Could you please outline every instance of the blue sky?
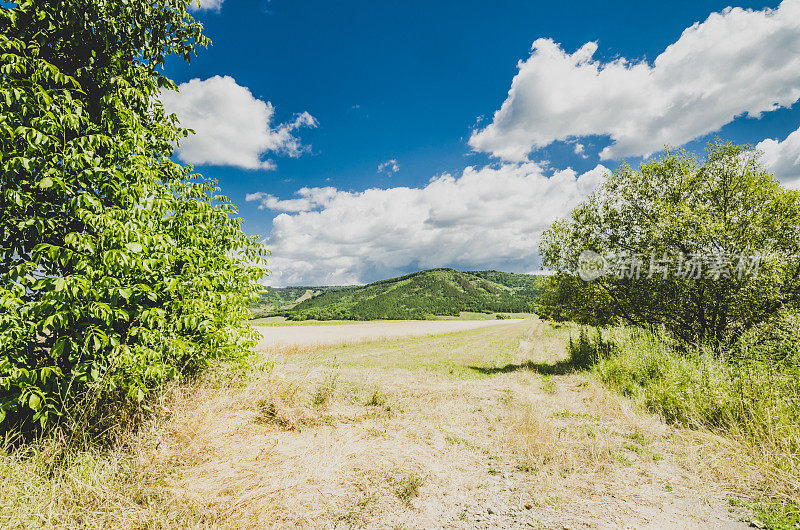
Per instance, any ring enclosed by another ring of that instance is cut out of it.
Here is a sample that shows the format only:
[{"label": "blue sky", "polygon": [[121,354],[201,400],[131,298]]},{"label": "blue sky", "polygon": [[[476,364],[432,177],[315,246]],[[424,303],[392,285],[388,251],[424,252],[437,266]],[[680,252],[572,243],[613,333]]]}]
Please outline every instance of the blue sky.
[{"label": "blue sky", "polygon": [[789,137],[800,125],[800,21],[800,1],[736,3],[732,12],[726,2],[568,2],[482,1],[402,2],[251,0],[211,0],[195,14],[214,43],[189,64],[170,60],[166,73],[183,86],[180,94],[165,94],[164,104],[198,132],[176,156],[216,179],[239,207],[248,233],[262,235],[273,252],[272,285],[365,282],[431,265],[530,271],[539,267],[536,245],[541,230],[584,198],[604,173],[627,161],[635,165],[664,142],[699,151],[715,135],[741,143],[763,144],[770,168],[790,186],[800,177],[800,134]]}]

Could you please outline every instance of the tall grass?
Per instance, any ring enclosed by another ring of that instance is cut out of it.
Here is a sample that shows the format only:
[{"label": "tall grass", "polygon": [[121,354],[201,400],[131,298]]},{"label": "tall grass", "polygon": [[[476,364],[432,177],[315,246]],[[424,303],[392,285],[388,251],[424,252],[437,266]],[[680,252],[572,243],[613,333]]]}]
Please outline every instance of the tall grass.
[{"label": "tall grass", "polygon": [[681,352],[676,351],[659,335],[638,329],[618,329],[612,330],[615,354],[599,358],[593,370],[605,384],[640,403],[649,410],[662,416],[669,422],[697,429],[706,429],[736,440],[763,471],[763,480],[757,486],[763,499],[780,502],[786,520],[800,520],[797,509],[800,504],[800,367],[796,363],[776,360],[768,346],[741,345],[727,354],[727,359],[702,348]]},{"label": "tall grass", "polygon": [[568,349],[569,357],[568,361],[572,368],[577,369],[583,369],[591,367],[603,359],[607,358],[615,352],[615,343],[609,340],[605,340],[602,335],[600,328],[595,328],[595,334],[591,338],[586,327],[581,327],[576,341],[570,334]]},{"label": "tall grass", "polygon": [[201,514],[193,512],[191,506],[174,498],[170,493],[165,481],[170,475],[169,463],[157,460],[154,436],[141,432],[129,439],[129,443],[112,449],[104,448],[87,449],[66,437],[61,437],[53,433],[12,450],[8,448],[0,449],[0,528],[172,528],[201,519]]}]

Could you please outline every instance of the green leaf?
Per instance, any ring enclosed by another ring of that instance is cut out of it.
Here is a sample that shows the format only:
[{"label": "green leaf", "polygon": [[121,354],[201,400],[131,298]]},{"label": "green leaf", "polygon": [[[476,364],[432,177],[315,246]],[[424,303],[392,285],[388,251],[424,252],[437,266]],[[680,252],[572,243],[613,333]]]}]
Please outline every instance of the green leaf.
[{"label": "green leaf", "polygon": [[39,187],[42,189],[46,189],[52,187],[54,183],[53,179],[49,177],[44,177],[39,183]]},{"label": "green leaf", "polygon": [[31,393],[28,399],[28,405],[32,410],[37,411],[41,408],[41,398],[36,393]]},{"label": "green leaf", "polygon": [[127,242],[129,243],[125,243],[125,248],[134,253],[141,253],[143,249],[141,245],[139,243],[133,242]]}]

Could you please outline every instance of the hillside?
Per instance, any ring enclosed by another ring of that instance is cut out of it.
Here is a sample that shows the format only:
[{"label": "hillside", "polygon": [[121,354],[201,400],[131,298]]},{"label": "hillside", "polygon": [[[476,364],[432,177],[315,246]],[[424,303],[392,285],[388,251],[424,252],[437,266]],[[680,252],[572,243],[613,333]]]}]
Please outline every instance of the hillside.
[{"label": "hillside", "polygon": [[460,272],[452,269],[431,269],[366,285],[331,289],[298,303],[293,307],[271,313],[284,316],[291,320],[325,320],[426,319],[435,316],[458,316],[462,311],[483,312],[533,312],[538,293],[539,280],[537,276],[490,271]]},{"label": "hillside", "polygon": [[265,286],[259,295],[259,299],[255,304],[251,305],[251,309],[253,318],[259,318],[272,313],[277,310],[285,309],[289,309],[301,302],[329,291],[340,289],[346,289],[349,287],[329,286],[304,286],[282,287],[281,288]]}]

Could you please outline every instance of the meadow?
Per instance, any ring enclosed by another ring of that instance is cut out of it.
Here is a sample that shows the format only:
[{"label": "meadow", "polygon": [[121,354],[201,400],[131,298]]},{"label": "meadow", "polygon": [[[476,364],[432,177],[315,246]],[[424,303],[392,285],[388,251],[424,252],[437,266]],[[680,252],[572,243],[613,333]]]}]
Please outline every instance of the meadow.
[{"label": "meadow", "polygon": [[434,527],[615,526],[705,528],[741,528],[765,483],[757,455],[751,455],[744,439],[718,434],[707,428],[672,423],[606,385],[608,368],[581,369],[590,338],[581,350],[581,329],[573,324],[555,324],[531,318],[460,331],[350,343],[273,345],[258,349],[245,361],[219,362],[191,383],[173,385],[151,404],[154,414],[139,430],[113,451],[73,451],[52,436],[28,447],[24,454],[4,452],[1,459],[0,524],[4,527],[267,527]]}]

